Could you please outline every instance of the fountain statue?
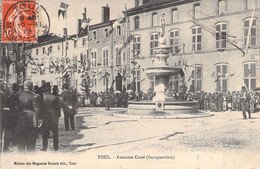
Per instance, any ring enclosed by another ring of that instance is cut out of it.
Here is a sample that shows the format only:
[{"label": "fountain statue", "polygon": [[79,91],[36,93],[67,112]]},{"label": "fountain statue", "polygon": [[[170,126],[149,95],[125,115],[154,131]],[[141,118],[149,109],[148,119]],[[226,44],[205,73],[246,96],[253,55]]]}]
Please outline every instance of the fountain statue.
[{"label": "fountain statue", "polygon": [[182,114],[190,114],[194,115],[199,113],[198,109],[198,105],[197,101],[188,101],[184,100],[180,101],[176,101],[171,97],[167,96],[167,89],[169,82],[170,77],[179,73],[181,69],[180,68],[172,67],[168,65],[167,60],[169,56],[170,51],[170,47],[166,47],[165,28],[165,15],[163,12],[160,18],[160,24],[159,43],[158,47],[154,49],[154,53],[155,57],[151,59],[153,59],[151,66],[146,69],[147,76],[154,77],[155,81],[154,91],[155,95],[152,100],[142,101],[129,101],[128,108],[127,112],[118,113],[114,113],[115,116],[120,116],[125,115],[127,116],[131,115],[135,116],[137,115],[143,118],[147,116],[155,118],[170,118],[178,116],[178,117]]}]

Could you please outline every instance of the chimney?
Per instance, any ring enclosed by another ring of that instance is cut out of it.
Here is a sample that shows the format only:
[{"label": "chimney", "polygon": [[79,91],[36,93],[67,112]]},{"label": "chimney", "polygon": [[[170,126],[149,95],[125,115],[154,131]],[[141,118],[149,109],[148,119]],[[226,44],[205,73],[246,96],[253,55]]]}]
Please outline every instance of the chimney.
[{"label": "chimney", "polygon": [[84,21],[87,17],[86,16],[87,12],[86,11],[86,6],[84,9],[84,13],[81,15],[83,15],[83,19]]},{"label": "chimney", "polygon": [[67,28],[63,28],[63,36],[66,37],[67,35]]},{"label": "chimney", "polygon": [[78,26],[77,33],[78,35],[81,31],[82,20],[80,19],[78,19]]},{"label": "chimney", "polygon": [[101,16],[101,23],[104,23],[110,21],[110,9],[108,5],[107,3],[107,5],[102,7]]}]

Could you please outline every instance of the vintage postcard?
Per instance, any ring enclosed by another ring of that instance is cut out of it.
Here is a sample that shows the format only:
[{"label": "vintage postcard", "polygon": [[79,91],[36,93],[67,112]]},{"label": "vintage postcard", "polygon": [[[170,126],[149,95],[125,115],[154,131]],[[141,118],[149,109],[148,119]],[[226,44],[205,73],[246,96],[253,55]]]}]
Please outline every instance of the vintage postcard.
[{"label": "vintage postcard", "polygon": [[0,123],[1,137],[0,169],[33,169],[37,168],[60,169],[213,169],[260,169],[260,17],[260,0],[76,0],[0,0],[0,27]]}]

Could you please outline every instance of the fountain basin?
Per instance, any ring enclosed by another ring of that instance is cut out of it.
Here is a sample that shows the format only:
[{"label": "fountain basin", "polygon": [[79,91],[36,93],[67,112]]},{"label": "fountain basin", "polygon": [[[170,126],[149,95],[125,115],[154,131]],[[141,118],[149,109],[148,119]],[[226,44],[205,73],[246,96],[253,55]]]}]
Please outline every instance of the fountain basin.
[{"label": "fountain basin", "polygon": [[177,73],[181,70],[179,68],[165,67],[151,67],[146,69],[146,74],[148,74],[154,76],[169,76],[179,74]]},{"label": "fountain basin", "polygon": [[164,109],[160,111],[156,110],[156,103],[152,101],[130,101],[128,106],[128,110],[127,111],[117,112],[113,114],[114,116],[121,117],[143,118],[164,119],[183,119],[194,118],[209,117],[214,115],[212,114],[198,110],[198,102],[196,101],[185,101],[165,102],[164,105]]}]

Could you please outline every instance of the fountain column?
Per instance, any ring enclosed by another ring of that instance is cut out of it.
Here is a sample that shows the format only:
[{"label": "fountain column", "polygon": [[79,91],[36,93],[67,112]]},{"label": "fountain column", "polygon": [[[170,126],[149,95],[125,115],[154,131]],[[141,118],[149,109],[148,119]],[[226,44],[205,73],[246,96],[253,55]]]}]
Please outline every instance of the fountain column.
[{"label": "fountain column", "polygon": [[166,47],[165,30],[165,25],[164,12],[161,16],[160,23],[161,26],[160,29],[159,45],[154,51],[154,53],[155,57],[153,59],[151,67],[147,68],[147,74],[155,77],[155,84],[154,91],[156,94],[153,99],[153,100],[156,104],[156,110],[164,110],[164,103],[167,96],[166,95],[166,85],[169,81],[170,76],[178,74],[178,70],[177,68],[173,68],[168,65],[167,60],[169,56],[170,47]]}]

